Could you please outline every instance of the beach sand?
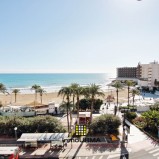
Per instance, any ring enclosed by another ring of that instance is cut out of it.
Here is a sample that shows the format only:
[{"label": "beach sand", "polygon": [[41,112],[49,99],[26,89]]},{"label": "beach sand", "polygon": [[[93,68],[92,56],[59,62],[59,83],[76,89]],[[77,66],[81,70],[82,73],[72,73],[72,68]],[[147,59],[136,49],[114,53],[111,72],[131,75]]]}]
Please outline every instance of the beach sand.
[{"label": "beach sand", "polygon": [[[14,94],[10,95],[4,94],[0,94],[0,99],[1,103],[5,106],[5,105],[9,105],[11,103],[13,105],[26,105],[30,103],[34,102],[35,96],[35,94],[23,94],[19,93],[18,95],[17,93],[17,100],[15,104],[15,98]],[[63,97],[61,96],[57,96],[58,93],[56,92],[52,93],[47,93],[43,94],[43,104],[46,105],[50,102],[53,101],[55,101],[55,103],[59,103],[59,105],[62,101]],[[125,101],[126,103],[127,99],[127,89],[124,89],[119,91],[119,102],[123,102]],[[105,93],[105,97],[104,98],[100,97],[102,99],[106,99],[107,95],[111,95],[110,94],[114,95],[115,99],[114,103],[116,103],[116,91],[114,90],[115,91],[103,92]],[[40,103],[41,103],[40,96],[38,93],[37,97],[37,101]]]}]

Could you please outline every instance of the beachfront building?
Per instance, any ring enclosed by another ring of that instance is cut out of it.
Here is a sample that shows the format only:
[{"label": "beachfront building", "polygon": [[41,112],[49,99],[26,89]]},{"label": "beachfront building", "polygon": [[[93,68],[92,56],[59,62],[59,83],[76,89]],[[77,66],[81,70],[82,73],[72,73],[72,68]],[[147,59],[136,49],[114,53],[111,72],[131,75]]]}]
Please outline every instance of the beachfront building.
[{"label": "beachfront building", "polygon": [[138,85],[142,87],[148,87],[151,91],[155,86],[156,88],[155,81],[159,81],[159,66],[158,62],[154,61],[155,62],[152,62],[148,64],[140,64],[141,66],[141,77],[139,78]]},{"label": "beachfront building", "polygon": [[136,77],[137,67],[120,67],[122,68],[117,68],[117,74],[118,78],[136,78],[137,76]]},{"label": "beachfront building", "polygon": [[139,87],[146,87],[150,89],[148,90],[152,90],[155,86],[156,88],[156,84],[155,83],[159,82],[159,65],[157,61],[153,61],[155,62],[152,62],[148,64],[144,64],[138,63],[138,66],[136,67],[127,67],[117,68],[117,79],[122,80],[133,80],[138,82]]}]

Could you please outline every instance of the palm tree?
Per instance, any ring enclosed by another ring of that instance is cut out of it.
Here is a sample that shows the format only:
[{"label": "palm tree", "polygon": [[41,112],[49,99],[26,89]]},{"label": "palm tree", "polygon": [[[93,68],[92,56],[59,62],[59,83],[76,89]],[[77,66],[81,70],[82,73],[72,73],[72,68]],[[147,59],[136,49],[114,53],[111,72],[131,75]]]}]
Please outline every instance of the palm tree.
[{"label": "palm tree", "polygon": [[[117,108],[118,106],[118,97],[119,89],[123,88],[122,87],[122,85],[120,81],[116,81],[112,86],[116,88],[117,102]],[[114,115],[116,115],[116,111],[118,110],[115,110]]]},{"label": "palm tree", "polygon": [[92,123],[92,118],[94,103],[96,95],[97,96],[103,96],[104,97],[105,96],[103,92],[101,92],[99,85],[94,84],[90,84],[88,88],[90,89],[88,89],[91,99],[91,111],[90,120]]},{"label": "palm tree", "polygon": [[37,92],[40,94],[41,103],[42,105],[42,97],[45,92],[46,94],[46,92],[43,88],[39,88],[38,90],[37,88]]},{"label": "palm tree", "polygon": [[130,86],[133,86],[133,82],[129,80],[128,81],[127,79],[126,84],[128,87],[128,108],[129,106],[129,100],[130,96],[129,98],[130,92]]},{"label": "palm tree", "polygon": [[70,106],[70,98],[72,91],[71,93],[71,88],[69,87],[63,87],[59,90],[58,95],[58,96],[61,95],[63,96],[63,101],[66,96],[66,103],[67,117],[68,131],[69,133],[70,131],[70,125],[69,120]]},{"label": "palm tree", "polygon": [[139,95],[140,93],[140,91],[136,89],[133,89],[129,92],[132,94],[133,100],[133,106],[134,104],[135,95]]},{"label": "palm tree", "polygon": [[6,88],[4,84],[2,83],[0,83],[0,92],[2,93],[6,93]]},{"label": "palm tree", "polygon": [[14,93],[15,97],[15,102],[16,104],[17,94],[21,91],[19,89],[15,89],[11,92]]},{"label": "palm tree", "polygon": [[72,89],[73,102],[73,110],[75,106],[75,99],[76,93],[75,93],[77,88],[79,87],[79,84],[75,83],[73,83],[70,85],[71,91]]},{"label": "palm tree", "polygon": [[0,92],[5,93],[6,93],[6,88],[4,84],[0,83]]},{"label": "palm tree", "polygon": [[83,95],[83,87],[79,86],[75,89],[75,94],[77,98],[77,105],[76,103],[77,107],[77,122],[79,125],[79,99],[80,95]]},{"label": "palm tree", "polygon": [[37,100],[37,97],[38,89],[42,88],[38,85],[35,84],[30,88],[35,91],[35,101],[34,102],[38,101]]}]

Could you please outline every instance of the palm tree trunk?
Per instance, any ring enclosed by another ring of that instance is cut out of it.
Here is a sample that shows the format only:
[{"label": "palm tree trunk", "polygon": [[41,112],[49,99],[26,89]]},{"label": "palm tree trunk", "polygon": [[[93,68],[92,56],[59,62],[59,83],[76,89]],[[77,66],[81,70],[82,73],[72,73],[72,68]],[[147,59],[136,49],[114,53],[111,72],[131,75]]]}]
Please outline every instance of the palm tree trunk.
[{"label": "palm tree trunk", "polygon": [[116,90],[117,96],[117,108],[118,106],[118,94],[119,90],[118,89]]},{"label": "palm tree trunk", "polygon": [[37,93],[35,93],[35,103],[37,100]]},{"label": "palm tree trunk", "polygon": [[94,97],[92,97],[91,109],[90,120],[92,124],[92,122],[93,110],[94,101]]},{"label": "palm tree trunk", "polygon": [[42,103],[42,95],[40,95],[41,99],[41,105]]},{"label": "palm tree trunk", "polygon": [[135,96],[133,96],[133,107],[134,105],[134,100]]},{"label": "palm tree trunk", "polygon": [[129,93],[130,87],[128,85],[128,109],[129,107]]},{"label": "palm tree trunk", "polygon": [[75,105],[74,102],[75,104],[74,99],[75,101],[75,96],[73,94],[73,110],[74,112]]},{"label": "palm tree trunk", "polygon": [[70,107],[70,129],[71,131],[72,119],[72,112]]},{"label": "palm tree trunk", "polygon": [[79,124],[79,97],[77,97],[77,124]]},{"label": "palm tree trunk", "polygon": [[15,94],[15,104],[16,102],[16,92]]},{"label": "palm tree trunk", "polygon": [[68,130],[68,134],[70,129],[69,122],[69,113],[68,106],[68,102],[67,104],[67,120]]}]

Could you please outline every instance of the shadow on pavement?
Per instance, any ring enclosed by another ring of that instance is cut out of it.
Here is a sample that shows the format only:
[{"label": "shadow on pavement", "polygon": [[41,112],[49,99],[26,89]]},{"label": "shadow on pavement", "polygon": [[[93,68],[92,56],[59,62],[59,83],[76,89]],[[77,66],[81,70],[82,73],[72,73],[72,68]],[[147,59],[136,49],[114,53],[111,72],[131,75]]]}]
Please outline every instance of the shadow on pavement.
[{"label": "shadow on pavement", "polygon": [[75,153],[72,158],[73,159],[75,159],[83,144],[83,142],[81,142]]},{"label": "shadow on pavement", "polygon": [[126,147],[127,143],[122,141],[120,144],[121,148],[120,157],[120,159],[129,159],[129,153],[127,149],[127,145]]},{"label": "shadow on pavement", "polygon": [[115,142],[109,142],[103,143],[105,142],[99,143],[101,142],[95,143],[87,143],[86,146],[87,151],[88,150],[92,150],[93,153],[98,152],[103,153],[101,152],[110,151],[108,152],[115,151],[118,147],[119,149],[120,143],[119,145],[119,141]]}]

